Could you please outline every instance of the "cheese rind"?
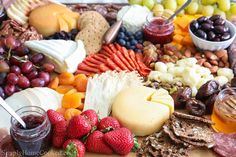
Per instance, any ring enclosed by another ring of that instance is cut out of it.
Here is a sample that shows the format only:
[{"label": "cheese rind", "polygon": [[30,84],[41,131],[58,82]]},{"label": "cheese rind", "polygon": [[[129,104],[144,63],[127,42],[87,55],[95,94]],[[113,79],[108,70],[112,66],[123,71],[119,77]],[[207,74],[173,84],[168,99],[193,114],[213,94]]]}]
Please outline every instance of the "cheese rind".
[{"label": "cheese rind", "polygon": [[169,105],[163,104],[157,102],[153,102],[152,100],[152,96],[156,91],[157,90],[151,88],[140,86],[142,87],[132,87],[125,89],[118,94],[112,106],[112,116],[116,118],[120,122],[122,126],[126,127],[132,131],[135,135],[140,136],[144,136],[149,135],[159,130],[165,122],[165,121],[169,119],[170,115],[170,109]]}]

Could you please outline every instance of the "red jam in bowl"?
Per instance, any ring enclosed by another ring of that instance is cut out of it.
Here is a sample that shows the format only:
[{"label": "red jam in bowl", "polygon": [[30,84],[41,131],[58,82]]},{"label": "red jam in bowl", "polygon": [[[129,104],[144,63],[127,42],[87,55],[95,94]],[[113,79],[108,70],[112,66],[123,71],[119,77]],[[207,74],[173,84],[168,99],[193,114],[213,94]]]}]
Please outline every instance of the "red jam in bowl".
[{"label": "red jam in bowl", "polygon": [[150,14],[147,18],[146,24],[144,26],[144,30],[143,28],[145,40],[151,41],[154,44],[160,44],[162,45],[168,43],[172,41],[174,29],[174,25],[173,25],[172,21],[166,22],[166,18],[161,16],[159,17],[150,17],[149,18]]},{"label": "red jam in bowl", "polygon": [[31,107],[24,107],[18,110],[17,111],[18,115],[20,115],[23,120],[26,124],[26,128],[24,128],[13,118],[11,119],[11,123],[12,125],[10,131],[10,132],[14,146],[16,150],[21,156],[26,157],[38,157],[43,155],[49,151],[51,144],[51,125],[47,116],[46,112],[42,109],[38,107],[34,106],[29,106]]}]

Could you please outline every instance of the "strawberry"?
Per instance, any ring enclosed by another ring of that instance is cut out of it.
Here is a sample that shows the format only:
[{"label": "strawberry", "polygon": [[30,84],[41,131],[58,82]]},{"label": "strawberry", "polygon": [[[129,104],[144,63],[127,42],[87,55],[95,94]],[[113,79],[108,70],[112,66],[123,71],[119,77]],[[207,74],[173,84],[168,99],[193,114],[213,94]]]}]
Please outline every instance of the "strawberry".
[{"label": "strawberry", "polygon": [[52,138],[52,142],[54,147],[60,148],[65,141],[67,136],[67,122],[65,121],[61,121],[59,122],[54,125]]},{"label": "strawberry", "polygon": [[97,111],[95,111],[91,109],[87,110],[81,113],[81,115],[85,117],[90,123],[92,127],[99,125],[98,124],[98,116],[96,112]]},{"label": "strawberry", "polygon": [[94,131],[93,133],[88,136],[86,143],[86,147],[88,151],[95,153],[112,154],[113,152],[113,150],[107,145],[103,139],[104,135],[105,134],[100,131]]},{"label": "strawberry", "polygon": [[78,116],[74,116],[70,121],[68,127],[68,137],[73,138],[80,138],[89,133],[92,127],[91,126],[83,116],[79,115]]},{"label": "strawberry", "polygon": [[111,129],[115,129],[120,128],[120,125],[117,119],[114,118],[109,116],[110,117],[106,117],[101,120],[98,126],[98,128],[101,132],[101,130]]},{"label": "strawberry", "polygon": [[50,108],[47,112],[48,117],[52,125],[54,125],[58,122],[62,121],[66,121],[65,120],[62,114],[58,113],[58,112],[51,109]]},{"label": "strawberry", "polygon": [[108,145],[118,154],[122,155],[126,155],[130,152],[134,145],[134,141],[133,136],[130,130],[126,128],[118,128],[118,129],[105,133],[104,138],[103,138]]},{"label": "strawberry", "polygon": [[80,141],[76,139],[70,139],[66,141],[65,141],[63,145],[63,150],[64,148],[66,157],[83,157],[85,153],[86,149],[83,143]]}]

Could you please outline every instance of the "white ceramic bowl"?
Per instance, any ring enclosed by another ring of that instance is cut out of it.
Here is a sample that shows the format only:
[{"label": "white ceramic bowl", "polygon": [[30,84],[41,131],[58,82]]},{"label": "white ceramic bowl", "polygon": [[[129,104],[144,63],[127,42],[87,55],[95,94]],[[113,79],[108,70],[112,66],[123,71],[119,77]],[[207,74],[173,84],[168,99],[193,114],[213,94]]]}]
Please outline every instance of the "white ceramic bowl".
[{"label": "white ceramic bowl", "polygon": [[189,32],[193,42],[195,46],[201,49],[202,50],[206,50],[215,51],[229,47],[234,40],[236,36],[236,28],[230,21],[226,20],[226,24],[229,28],[231,36],[231,38],[225,41],[216,42],[210,41],[208,41],[204,39],[202,39],[198,37],[194,34],[193,33],[190,28],[189,26]]}]

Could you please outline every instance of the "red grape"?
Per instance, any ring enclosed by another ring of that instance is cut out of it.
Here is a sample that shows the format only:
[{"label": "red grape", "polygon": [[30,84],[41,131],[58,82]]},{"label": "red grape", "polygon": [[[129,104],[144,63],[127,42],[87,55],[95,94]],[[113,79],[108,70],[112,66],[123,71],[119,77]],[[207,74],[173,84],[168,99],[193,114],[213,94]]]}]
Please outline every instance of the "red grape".
[{"label": "red grape", "polygon": [[54,71],[55,67],[53,64],[49,63],[44,63],[42,66],[42,70],[46,72],[50,72],[49,73]]},{"label": "red grape", "polygon": [[0,60],[0,73],[5,72],[9,72],[10,67],[9,66],[4,60]]},{"label": "red grape", "polygon": [[31,86],[34,87],[44,87],[45,86],[45,82],[44,79],[40,78],[35,78],[37,79],[33,79],[31,82]]},{"label": "red grape", "polygon": [[5,96],[6,96],[2,87],[0,87],[0,98],[1,96],[4,100]]},{"label": "red grape", "polygon": [[12,56],[10,58],[10,64],[12,65],[16,65],[20,66],[21,62],[21,61],[16,58]]},{"label": "red grape", "polygon": [[10,71],[11,73],[15,73],[16,75],[20,75],[21,74],[21,70],[20,67],[19,67],[15,65],[14,65],[10,67]]},{"label": "red grape", "polygon": [[6,85],[4,89],[5,93],[7,96],[11,96],[15,91],[15,86],[13,85],[7,84],[9,85]]},{"label": "red grape", "polygon": [[42,62],[44,58],[44,55],[41,53],[36,53],[38,54],[35,54],[29,59],[35,64]]},{"label": "red grape", "polygon": [[39,71],[39,78],[42,78],[45,82],[45,84],[48,84],[50,80],[50,76],[49,73],[41,71],[40,73]]},{"label": "red grape", "polygon": [[9,49],[14,49],[20,46],[20,42],[17,40],[16,39],[14,36],[7,36],[9,37],[5,38],[5,46]]},{"label": "red grape", "polygon": [[7,83],[10,84],[14,85],[18,83],[19,78],[18,77],[15,73],[9,73],[7,76]]},{"label": "red grape", "polygon": [[28,48],[24,46],[20,46],[18,47],[14,50],[14,54],[21,57],[29,54],[29,52],[30,52]]},{"label": "red grape", "polygon": [[26,74],[31,72],[33,70],[33,66],[32,62],[28,61],[23,63],[22,63],[21,67],[21,71]]},{"label": "red grape", "polygon": [[28,88],[30,86],[30,82],[28,78],[22,75],[21,77],[20,75],[17,85],[22,88]]},{"label": "red grape", "polygon": [[34,79],[38,77],[38,71],[34,70],[32,71],[28,74],[26,75],[29,80],[30,80]]},{"label": "red grape", "polygon": [[7,75],[6,73],[0,73],[0,85],[6,84],[5,83],[5,79]]}]

